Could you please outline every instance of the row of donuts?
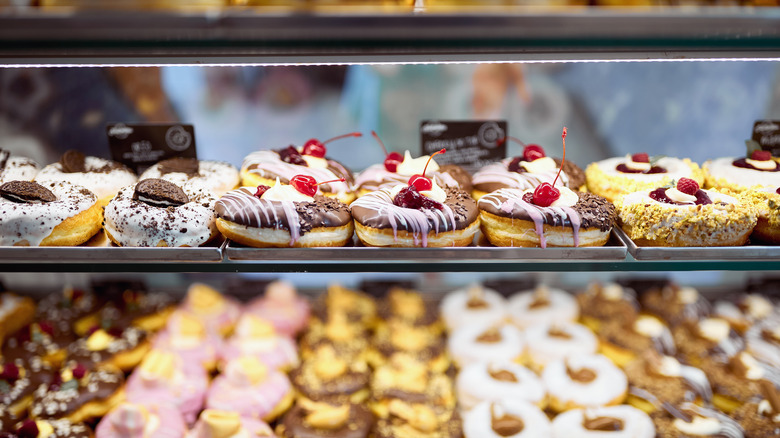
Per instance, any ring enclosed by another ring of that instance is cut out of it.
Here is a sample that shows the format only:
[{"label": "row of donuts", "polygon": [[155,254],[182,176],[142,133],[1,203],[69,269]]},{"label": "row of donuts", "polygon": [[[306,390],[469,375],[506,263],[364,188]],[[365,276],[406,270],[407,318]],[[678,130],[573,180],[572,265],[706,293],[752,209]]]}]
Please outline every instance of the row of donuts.
[{"label": "row of donuts", "polygon": [[[766,437],[780,434],[778,395],[780,388],[780,339],[777,335],[780,306],[765,296],[754,294],[736,296],[711,305],[696,290],[662,283],[638,294],[615,284],[594,284],[574,297],[563,291],[541,287],[512,295],[508,301],[491,289],[476,286],[446,295],[442,303],[442,314],[452,330],[449,345],[454,361],[462,367],[456,381],[460,406],[468,411],[464,416],[467,432],[471,417],[481,431],[473,436],[492,436],[487,427],[498,424],[496,412],[508,412],[524,424],[535,422],[539,437],[567,433],[577,436],[614,431],[614,436],[691,436]],[[556,415],[550,424],[546,417]]]}]

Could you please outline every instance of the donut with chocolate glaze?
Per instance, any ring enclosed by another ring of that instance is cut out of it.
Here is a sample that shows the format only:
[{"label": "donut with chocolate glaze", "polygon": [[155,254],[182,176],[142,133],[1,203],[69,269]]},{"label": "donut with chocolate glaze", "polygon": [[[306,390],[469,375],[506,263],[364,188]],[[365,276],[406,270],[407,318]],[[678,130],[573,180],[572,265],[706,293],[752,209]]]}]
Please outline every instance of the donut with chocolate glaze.
[{"label": "donut with chocolate glaze", "polygon": [[60,419],[64,418],[76,423],[104,416],[115,406],[122,402],[124,395],[124,375],[119,369],[108,367],[90,371],[78,364],[71,363],[56,374],[53,382],[48,385],[41,385],[36,389],[32,406],[30,410],[30,417],[36,420],[43,419]]},{"label": "donut with chocolate glaze", "polygon": [[[91,428],[83,423],[74,423],[66,419],[52,420],[34,420],[27,419],[16,424],[14,432],[7,436],[10,438],[37,437],[56,438],[93,438],[94,436]],[[9,430],[9,429],[3,427],[2,431]],[[7,435],[0,434],[3,438]]]},{"label": "donut with chocolate glaze", "polygon": [[346,245],[352,237],[353,226],[348,206],[337,199],[321,195],[309,197],[302,194],[287,196],[296,190],[289,186],[285,187],[282,197],[256,196],[257,190],[250,187],[243,187],[225,194],[215,205],[218,229],[226,237],[238,243],[254,247],[338,247]]},{"label": "donut with chocolate glaze", "polygon": [[367,438],[375,421],[371,411],[363,405],[353,404],[334,405],[323,403],[299,403],[290,410],[282,419],[276,430],[277,435],[281,438],[324,438],[328,437],[351,438]]},{"label": "donut with chocolate glaze", "polygon": [[24,417],[33,400],[33,394],[40,385],[49,385],[53,379],[53,370],[38,357],[27,362],[10,360],[6,358],[0,359],[0,385],[3,389],[0,393],[0,404],[6,407],[11,415],[18,418]]},{"label": "donut with chocolate glaze", "polygon": [[216,199],[209,191],[195,185],[186,184],[181,187],[162,179],[147,179],[121,189],[115,198],[106,206],[104,228],[109,239],[118,246],[149,247],[196,247],[206,244],[218,234],[215,223],[214,206]]},{"label": "donut with chocolate glaze", "polygon": [[393,203],[399,193],[398,186],[392,189],[382,189],[368,194],[355,201],[350,206],[354,220],[356,234],[364,246],[393,247],[442,247],[465,246],[471,244],[479,226],[479,219],[475,201],[463,190],[446,187],[442,189],[446,196],[442,204],[442,209],[432,208],[407,208]]},{"label": "donut with chocolate glaze", "polygon": [[35,181],[41,184],[63,181],[85,187],[96,195],[98,199],[98,205],[105,206],[117,193],[121,188],[136,182],[137,176],[132,170],[120,163],[102,158],[91,156],[86,156],[80,152],[73,150],[69,150],[64,153],[59,162],[48,165],[41,170],[35,177]]},{"label": "donut with chocolate glaze", "polygon": [[5,182],[18,180],[25,181],[32,181],[38,172],[38,166],[36,162],[30,158],[12,155],[10,151],[0,148],[0,184]]},{"label": "donut with chocolate glaze", "polygon": [[562,167],[558,185],[578,190],[585,185],[585,175],[582,169],[574,163],[567,161],[562,164],[562,160],[549,158],[550,162],[555,164],[543,170],[529,170],[517,163],[523,157],[510,157],[495,163],[484,166],[474,174],[472,196],[478,201],[482,196],[500,189],[509,188],[523,190],[532,189],[544,182],[552,184],[555,180],[558,169]]},{"label": "donut with chocolate glaze", "polygon": [[0,246],[74,246],[84,243],[101,229],[102,211],[94,194],[86,188],[63,181],[42,184],[28,181],[10,181],[0,185]]},{"label": "donut with chocolate glaze", "polygon": [[573,205],[542,207],[528,201],[533,190],[500,189],[480,198],[478,203],[483,233],[491,244],[498,246],[529,247],[585,247],[605,245],[617,216],[613,205],[605,199],[594,194],[568,191],[575,196]]},{"label": "donut with chocolate glaze", "polygon": [[232,165],[225,162],[216,161],[198,160],[194,158],[184,158],[178,157],[161,161],[155,164],[142,173],[139,180],[159,178],[173,183],[179,186],[183,186],[188,183],[194,186],[203,188],[218,196],[236,188],[239,184],[239,171]]}]

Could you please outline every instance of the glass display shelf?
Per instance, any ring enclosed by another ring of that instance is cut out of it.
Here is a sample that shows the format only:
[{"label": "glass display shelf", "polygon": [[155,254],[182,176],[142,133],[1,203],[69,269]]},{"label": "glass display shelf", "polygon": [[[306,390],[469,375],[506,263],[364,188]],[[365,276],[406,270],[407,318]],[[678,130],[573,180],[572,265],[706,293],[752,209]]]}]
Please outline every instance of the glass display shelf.
[{"label": "glass display shelf", "polygon": [[197,11],[138,11],[11,8],[0,9],[0,65],[63,65],[270,64],[426,63],[447,62],[625,60],[778,59],[780,52],[780,7],[757,8],[676,8],[643,10],[574,8],[556,10],[520,9],[450,12],[402,12],[306,13],[267,11],[261,8],[231,8]]}]

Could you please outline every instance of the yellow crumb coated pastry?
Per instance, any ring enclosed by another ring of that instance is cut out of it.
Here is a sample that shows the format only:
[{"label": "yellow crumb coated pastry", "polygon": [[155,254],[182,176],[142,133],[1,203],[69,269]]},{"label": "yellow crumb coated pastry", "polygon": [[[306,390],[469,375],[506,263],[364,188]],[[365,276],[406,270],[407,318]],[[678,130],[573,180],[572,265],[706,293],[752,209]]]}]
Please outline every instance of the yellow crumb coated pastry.
[{"label": "yellow crumb coated pastry", "polygon": [[612,202],[614,202],[624,195],[639,191],[653,189],[670,183],[682,177],[686,177],[694,180],[701,186],[704,181],[704,174],[700,167],[689,159],[682,159],[666,157],[658,160],[652,168],[665,169],[663,173],[629,173],[621,172],[618,168],[634,163],[638,166],[643,165],[647,166],[651,163],[633,162],[630,157],[616,157],[589,164],[585,171],[588,191],[604,197]]}]

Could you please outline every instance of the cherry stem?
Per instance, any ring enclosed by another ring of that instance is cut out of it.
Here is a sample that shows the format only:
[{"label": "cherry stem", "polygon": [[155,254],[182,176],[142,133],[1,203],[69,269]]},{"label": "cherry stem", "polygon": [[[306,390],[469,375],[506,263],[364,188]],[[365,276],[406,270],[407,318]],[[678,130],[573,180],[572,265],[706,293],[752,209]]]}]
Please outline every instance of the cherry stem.
[{"label": "cherry stem", "polygon": [[329,183],[334,182],[345,182],[345,177],[344,179],[343,177],[338,179],[327,181],[321,182],[314,184],[315,187],[320,185]]},{"label": "cherry stem", "polygon": [[334,137],[323,142],[323,144],[326,144],[333,141],[344,138],[351,137],[362,137],[362,133],[358,132],[352,132],[354,133],[350,133]]},{"label": "cherry stem", "polygon": [[552,185],[554,187],[561,172],[563,165],[565,161],[565,139],[567,134],[567,130],[566,127],[563,127],[562,135],[563,153],[561,164]]},{"label": "cherry stem", "polygon": [[384,144],[376,132],[372,130],[371,133],[372,135],[379,144],[382,149],[386,157],[388,154],[387,150]]},{"label": "cherry stem", "polygon": [[512,136],[507,136],[499,140],[499,145],[506,142],[507,140],[511,140],[519,144],[524,147],[527,145],[524,142],[517,138]]},{"label": "cherry stem", "polygon": [[442,154],[446,152],[446,150],[447,149],[443,148],[441,150],[436,152],[431,155],[426,163],[422,176],[425,177],[425,174],[427,170],[428,165],[435,155]]}]

